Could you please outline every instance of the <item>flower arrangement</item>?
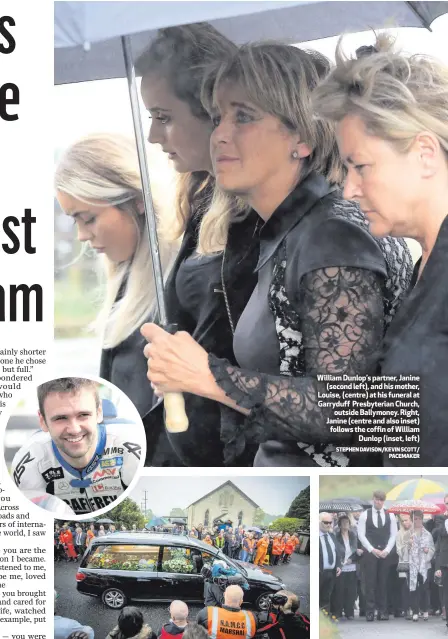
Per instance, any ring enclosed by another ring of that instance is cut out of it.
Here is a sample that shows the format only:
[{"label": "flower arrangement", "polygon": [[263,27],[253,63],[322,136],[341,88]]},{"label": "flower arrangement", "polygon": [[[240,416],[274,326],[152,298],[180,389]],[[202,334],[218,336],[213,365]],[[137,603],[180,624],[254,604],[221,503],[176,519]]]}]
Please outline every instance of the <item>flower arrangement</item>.
[{"label": "flower arrangement", "polygon": [[162,567],[164,572],[180,573],[187,574],[192,573],[194,569],[191,561],[185,554],[184,550],[180,549],[173,549],[171,559],[163,562]]}]

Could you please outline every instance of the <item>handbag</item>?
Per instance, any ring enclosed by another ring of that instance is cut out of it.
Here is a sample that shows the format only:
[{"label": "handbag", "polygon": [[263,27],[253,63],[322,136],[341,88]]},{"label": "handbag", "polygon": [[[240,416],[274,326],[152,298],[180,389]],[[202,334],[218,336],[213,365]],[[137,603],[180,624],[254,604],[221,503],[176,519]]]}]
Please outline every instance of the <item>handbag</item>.
[{"label": "handbag", "polygon": [[408,573],[409,571],[409,562],[400,561],[397,566],[397,572],[404,572]]}]

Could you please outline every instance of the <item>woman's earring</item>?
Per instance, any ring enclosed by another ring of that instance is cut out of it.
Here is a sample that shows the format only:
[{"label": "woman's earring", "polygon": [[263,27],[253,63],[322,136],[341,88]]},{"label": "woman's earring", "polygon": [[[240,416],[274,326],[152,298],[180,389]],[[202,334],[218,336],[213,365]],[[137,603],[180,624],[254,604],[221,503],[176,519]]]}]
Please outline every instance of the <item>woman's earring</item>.
[{"label": "woman's earring", "polygon": [[292,158],[295,159],[295,160],[299,158],[299,155],[297,151],[293,151],[292,154]]}]

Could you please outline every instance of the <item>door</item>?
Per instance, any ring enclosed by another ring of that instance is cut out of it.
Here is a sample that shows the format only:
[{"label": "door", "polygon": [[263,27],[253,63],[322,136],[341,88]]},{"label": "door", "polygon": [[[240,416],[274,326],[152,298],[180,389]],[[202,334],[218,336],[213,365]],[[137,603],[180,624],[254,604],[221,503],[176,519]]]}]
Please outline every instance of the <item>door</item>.
[{"label": "door", "polygon": [[179,599],[185,601],[203,601],[203,592],[204,588],[203,579],[201,575],[201,570],[203,563],[201,551],[194,548],[165,545],[162,550],[162,557],[159,578],[162,584],[164,594],[163,598],[170,601],[174,599]]}]

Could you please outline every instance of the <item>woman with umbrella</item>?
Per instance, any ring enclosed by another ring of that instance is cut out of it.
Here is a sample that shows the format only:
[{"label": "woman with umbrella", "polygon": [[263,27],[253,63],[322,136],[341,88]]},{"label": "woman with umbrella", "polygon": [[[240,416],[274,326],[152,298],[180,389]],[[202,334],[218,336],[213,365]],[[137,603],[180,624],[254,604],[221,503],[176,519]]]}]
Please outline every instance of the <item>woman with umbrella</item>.
[{"label": "woman with umbrella", "polygon": [[[232,344],[233,330],[257,282],[254,272],[258,255],[257,216],[243,203],[216,191],[210,152],[211,120],[200,100],[200,91],[206,68],[234,53],[238,48],[207,23],[161,29],[157,37],[136,62],[136,70],[142,76],[141,95],[151,119],[150,142],[161,146],[180,175],[176,206],[161,221],[161,234],[168,241],[183,236],[180,250],[165,286],[168,319],[181,331],[185,331],[204,347],[235,363]],[[227,409],[216,402],[188,394],[185,398],[190,430],[183,433],[168,433],[169,440],[181,464],[191,466],[245,465],[251,465],[256,451],[242,442],[224,457],[222,440],[226,438]],[[148,428],[156,427],[164,420],[159,406],[148,415]]]},{"label": "woman with umbrella", "polygon": [[243,440],[259,443],[255,466],[345,466],[349,460],[335,445],[350,441],[350,435],[332,432],[328,424],[333,407],[319,405],[318,394],[326,385],[318,380],[318,374],[364,374],[376,371],[376,350],[410,280],[411,258],[404,242],[390,238],[377,241],[369,234],[365,218],[357,207],[344,201],[337,185],[343,181],[343,171],[332,127],[314,119],[309,95],[328,70],[328,62],[321,56],[283,45],[264,44],[244,46],[230,59],[209,74],[202,94],[216,126],[211,139],[212,158],[218,186],[230,193],[237,193],[258,213],[262,227],[257,286],[235,330],[234,349],[239,366],[209,353],[186,334],[169,335],[154,324],[141,329],[151,344],[144,349],[149,359],[148,376],[158,392],[183,391],[214,399],[247,416],[243,427],[236,421],[231,443]]},{"label": "woman with umbrella", "polygon": [[[254,235],[257,219],[246,206],[215,191],[209,149],[211,122],[199,99],[205,66],[235,51],[237,47],[208,24],[163,29],[135,64],[142,77],[142,96],[151,118],[150,143],[160,144],[181,176],[174,210],[159,218],[163,266],[167,268],[178,239],[183,235],[181,247],[166,284],[165,290],[169,320],[190,333],[204,346],[233,361],[232,331],[255,285],[254,271],[258,252],[258,242]],[[106,256],[107,280],[105,300],[99,322],[104,331],[103,350],[100,374],[123,390],[135,404],[144,420],[148,441],[147,465],[223,465],[221,434],[226,428],[226,409],[215,402],[192,396],[185,397],[190,426],[188,432],[169,435],[169,445],[164,436],[158,440],[163,425],[162,404],[153,410],[153,394],[146,378],[146,361],[142,354],[144,342],[138,328],[150,317],[154,318],[154,288],[151,276],[150,253],[144,226],[141,180],[135,144],[119,136],[103,134],[88,137],[69,148],[56,170],[55,186],[62,209],[76,220],[79,240],[87,242]],[[255,451],[241,449],[226,463],[251,465]]]}]

